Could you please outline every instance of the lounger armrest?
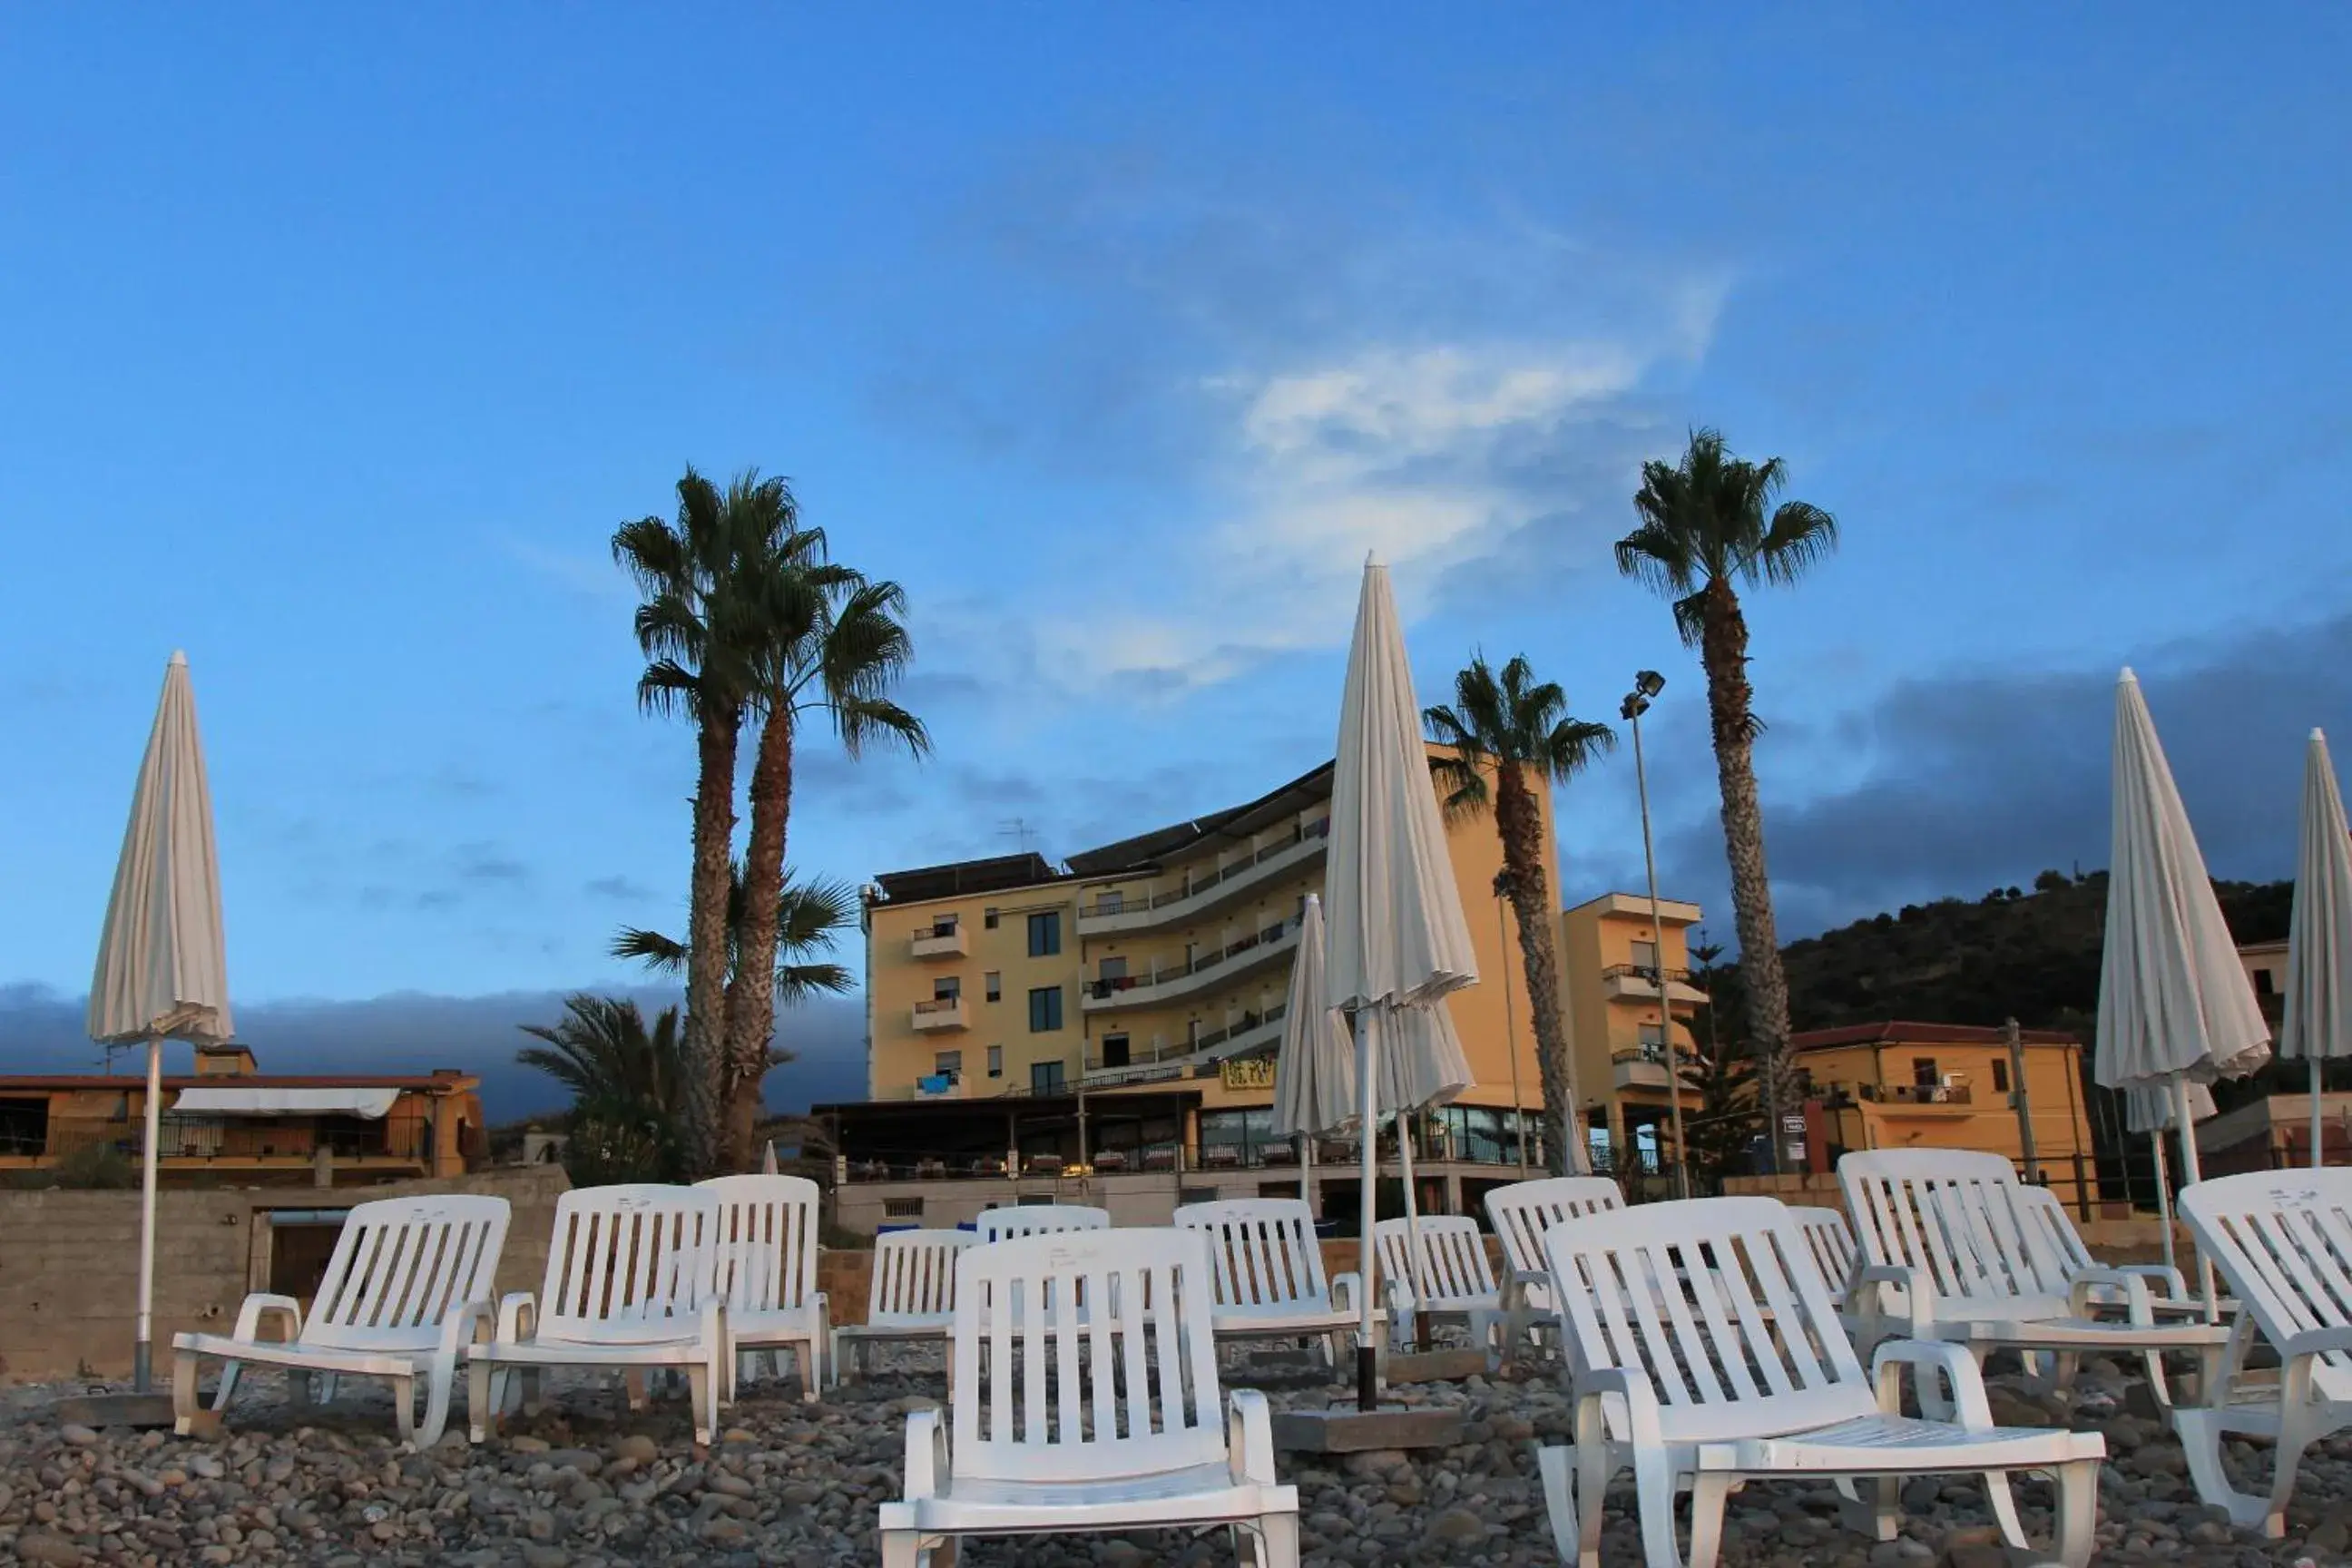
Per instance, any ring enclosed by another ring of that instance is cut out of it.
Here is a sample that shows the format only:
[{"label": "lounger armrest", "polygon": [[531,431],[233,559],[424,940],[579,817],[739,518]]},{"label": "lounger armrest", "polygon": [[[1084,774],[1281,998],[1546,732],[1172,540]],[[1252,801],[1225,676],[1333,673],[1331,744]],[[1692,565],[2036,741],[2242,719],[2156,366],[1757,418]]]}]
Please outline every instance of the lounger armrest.
[{"label": "lounger armrest", "polygon": [[1915,1333],[1934,1321],[1935,1291],[1916,1268],[1902,1265],[1869,1265],[1857,1270],[1848,1289],[1848,1310],[1854,1317],[1874,1331],[1885,1317],[1881,1287],[1892,1286],[1905,1292],[1907,1318]]},{"label": "lounger armrest", "polygon": [[291,1343],[301,1339],[302,1316],[299,1303],[289,1296],[256,1292],[246,1297],[240,1308],[232,1337],[239,1342],[258,1342],[259,1331],[266,1321],[275,1319],[283,1325],[278,1342]]},{"label": "lounger armrest", "polygon": [[2182,1273],[2176,1267],[2158,1263],[2118,1266],[2113,1272],[2143,1278],[2148,1281],[2151,1293],[2170,1300],[2186,1300],[2190,1295]]},{"label": "lounger armrest", "polygon": [[1915,1376],[1926,1376],[1939,1369],[1950,1378],[1958,1426],[1967,1432],[1990,1431],[1994,1426],[1979,1367],[1965,1348],[1958,1344],[1913,1339],[1893,1339],[1879,1344],[1872,1360],[1879,1405],[1885,1415],[1901,1414],[1901,1373],[1905,1364],[1915,1368]]},{"label": "lounger armrest", "polygon": [[518,1343],[536,1334],[536,1300],[533,1291],[509,1292],[500,1298],[498,1308],[495,1340],[499,1343]]},{"label": "lounger armrest", "polygon": [[1571,1383],[1579,1450],[1590,1442],[1597,1453],[1607,1440],[1606,1400],[1614,1394],[1624,1402],[1629,1424],[1627,1437],[1637,1451],[1664,1447],[1655,1392],[1646,1376],[1621,1367],[1603,1367],[1577,1372]]},{"label": "lounger armrest", "polygon": [[1231,1477],[1236,1484],[1275,1485],[1276,1480],[1271,1434],[1270,1405],[1262,1391],[1238,1387],[1229,1392],[1228,1454]]},{"label": "lounger armrest", "polygon": [[940,1409],[931,1408],[909,1412],[907,1424],[903,1496],[908,1501],[936,1497],[939,1482],[950,1472],[948,1437]]},{"label": "lounger armrest", "polygon": [[436,1360],[444,1366],[453,1366],[461,1352],[470,1344],[488,1343],[495,1333],[497,1325],[497,1308],[485,1299],[461,1303],[450,1310],[442,1322]]},{"label": "lounger armrest", "polygon": [[2136,1273],[2106,1268],[2095,1268],[2080,1270],[2069,1280],[2069,1310],[2076,1317],[2087,1316],[2091,1306],[2104,1299],[2102,1292],[2121,1291],[2128,1320],[2132,1324],[2145,1326],[2155,1322],[2148,1279]]},{"label": "lounger armrest", "polygon": [[2352,1325],[2340,1325],[2311,1330],[2292,1335],[2277,1347],[2283,1365],[2330,1353],[2352,1352]]}]

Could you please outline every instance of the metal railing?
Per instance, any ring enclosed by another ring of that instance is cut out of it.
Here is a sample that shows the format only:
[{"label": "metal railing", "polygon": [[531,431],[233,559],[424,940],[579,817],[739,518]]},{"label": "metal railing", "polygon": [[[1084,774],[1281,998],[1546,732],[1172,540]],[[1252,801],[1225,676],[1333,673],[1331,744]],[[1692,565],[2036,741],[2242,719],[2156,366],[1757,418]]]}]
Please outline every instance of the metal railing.
[{"label": "metal railing", "polygon": [[1204,893],[1245,874],[1308,840],[1328,837],[1329,819],[1328,816],[1313,823],[1294,827],[1290,834],[1272,844],[1262,847],[1243,859],[1187,878],[1181,887],[1151,895],[1148,901],[1140,898],[1130,900],[1123,894],[1099,896],[1094,904],[1079,908],[1081,919],[1103,918],[1161,909]]},{"label": "metal railing", "polygon": [[1165,969],[1156,969],[1148,974],[1112,976],[1082,983],[1087,996],[1101,1001],[1128,990],[1158,985],[1200,974],[1257,947],[1280,942],[1297,930],[1300,921],[1294,916],[1245,936],[1213,952],[1196,955],[1190,963]]},{"label": "metal railing", "polygon": [[[415,1123],[321,1127],[297,1120],[245,1121],[163,1117],[158,1128],[158,1159],[235,1162],[282,1159],[312,1159],[321,1148],[337,1159],[423,1160],[429,1147],[429,1128]],[[144,1157],[143,1121],[89,1126],[53,1123],[44,1134],[0,1133],[0,1157],[60,1159],[95,1148],[110,1148],[131,1161]]]},{"label": "metal railing", "polygon": [[1880,1103],[1969,1105],[1972,1099],[1969,1085],[1880,1085],[1864,1084],[1856,1087],[1855,1093],[1860,1100]]},{"label": "metal railing", "polygon": [[[1625,963],[1605,966],[1601,973],[1602,979],[1634,977],[1654,981],[1659,973],[1652,965]],[[1670,968],[1662,971],[1664,982],[1668,984],[1688,984],[1692,977],[1692,973],[1688,968]]]}]

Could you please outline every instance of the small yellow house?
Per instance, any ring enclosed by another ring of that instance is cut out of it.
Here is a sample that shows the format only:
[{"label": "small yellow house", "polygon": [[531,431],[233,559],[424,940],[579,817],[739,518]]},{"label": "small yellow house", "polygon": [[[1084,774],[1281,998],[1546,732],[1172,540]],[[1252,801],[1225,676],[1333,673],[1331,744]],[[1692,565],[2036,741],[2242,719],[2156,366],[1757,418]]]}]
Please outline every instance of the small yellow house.
[{"label": "small yellow house", "polygon": [[[483,1119],[477,1077],[448,1068],[420,1076],[263,1074],[246,1046],[197,1047],[193,1075],[163,1078],[158,1144],[159,1182],[166,1185],[360,1184],[420,1177],[462,1175],[483,1150]],[[143,1152],[146,1089],[143,1075],[0,1075],[0,1172],[46,1170],[91,1148],[110,1148],[134,1161]]]}]

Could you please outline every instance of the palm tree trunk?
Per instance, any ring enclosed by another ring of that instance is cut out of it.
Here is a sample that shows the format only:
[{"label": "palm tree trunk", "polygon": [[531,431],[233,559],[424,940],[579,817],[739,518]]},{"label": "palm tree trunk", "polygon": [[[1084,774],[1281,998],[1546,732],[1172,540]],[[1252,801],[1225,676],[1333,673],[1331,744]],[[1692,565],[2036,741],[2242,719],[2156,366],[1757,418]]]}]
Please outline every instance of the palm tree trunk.
[{"label": "palm tree trunk", "polygon": [[1589,1174],[1591,1160],[1575,1115],[1581,1100],[1563,1015],[1539,810],[1515,763],[1499,764],[1496,815],[1519,935],[1544,1106],[1547,1169],[1553,1174]]},{"label": "palm tree trunk", "polygon": [[755,1159],[756,1128],[762,1109],[764,1079],[770,1068],[775,1016],[775,969],[793,769],[791,713],[772,711],[761,725],[750,785],[750,820],[744,883],[744,901],[734,969],[727,993],[725,1152],[730,1169],[748,1171]]},{"label": "palm tree trunk", "polygon": [[688,968],[688,1010],[681,1050],[686,1079],[682,1085],[683,1154],[688,1181],[717,1173],[720,1152],[720,1096],[725,1042],[725,1000],[729,946],[727,927],[731,880],[730,855],[735,818],[733,789],[741,714],[740,707],[712,705],[698,716],[698,773],[695,800]]},{"label": "palm tree trunk", "polygon": [[[1722,819],[1740,951],[1740,977],[1747,1002],[1749,1047],[1772,1113],[1794,1105],[1795,1081],[1789,1057],[1789,996],[1776,932],[1765,854],[1761,814],[1752,761],[1753,735],[1752,689],[1746,675],[1748,632],[1737,595],[1719,579],[1705,590],[1702,656],[1707,677],[1710,716],[1718,772]],[[1767,1130],[1778,1148],[1778,1128]]]}]

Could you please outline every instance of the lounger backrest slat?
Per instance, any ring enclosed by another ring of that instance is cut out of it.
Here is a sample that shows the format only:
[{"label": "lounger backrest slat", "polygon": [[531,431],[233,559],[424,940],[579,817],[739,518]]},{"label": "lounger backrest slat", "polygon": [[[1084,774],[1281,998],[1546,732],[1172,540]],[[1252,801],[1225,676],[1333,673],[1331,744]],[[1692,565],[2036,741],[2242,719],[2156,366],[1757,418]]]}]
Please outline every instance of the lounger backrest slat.
[{"label": "lounger backrest slat", "polygon": [[[1486,1300],[1490,1304],[1498,1291],[1481,1228],[1474,1218],[1465,1215],[1431,1215],[1418,1220],[1423,1258],[1419,1283],[1422,1305],[1443,1309],[1447,1303]],[[1375,1229],[1382,1278],[1389,1281],[1412,1282],[1414,1278],[1409,1267],[1412,1252],[1409,1226],[1404,1218],[1378,1221]]]},{"label": "lounger backrest slat", "polygon": [[1938,1298],[1966,1304],[1969,1310],[2011,1319],[2068,1316],[2067,1273],[2059,1255],[2045,1238],[2043,1224],[2020,1208],[2016,1194],[2023,1190],[2009,1160],[2000,1155],[1957,1150],[1914,1149],[1847,1154],[1839,1163],[1838,1176],[1864,1258],[1871,1265],[1907,1267],[1923,1275]]},{"label": "lounger backrest slat", "polygon": [[[1143,1477],[1225,1461],[1227,1439],[1213,1355],[1211,1272],[1206,1236],[1176,1229],[1141,1228],[1055,1233],[964,1249],[956,1259],[950,1456],[956,1479],[1076,1483]],[[1127,1313],[1087,1312],[1085,1301],[1116,1300],[1142,1305]]]},{"label": "lounger backrest slat", "polygon": [[711,1250],[714,1285],[732,1313],[799,1309],[818,1292],[820,1192],[814,1182],[803,1177],[777,1174],[745,1174],[708,1179],[696,1186],[717,1198],[719,1205],[717,1244]]},{"label": "lounger backrest slat", "polygon": [[1732,1440],[1869,1415],[1878,1408],[1870,1382],[1837,1319],[1835,1303],[1809,1242],[1787,1209],[1770,1198],[1727,1198],[1660,1203],[1566,1220],[1547,1232],[1547,1256],[1563,1334],[1574,1373],[1612,1366],[1641,1374],[1657,1395],[1665,1438],[1672,1442]]},{"label": "lounger backrest slat", "polygon": [[559,1198],[541,1302],[540,1338],[630,1342],[673,1339],[697,1331],[698,1313],[714,1290],[710,1253],[719,1233],[720,1202],[706,1189],[640,1184],[573,1190]]},{"label": "lounger backrest slat", "polygon": [[1110,1214],[1104,1208],[1089,1205],[1004,1205],[982,1212],[975,1225],[980,1240],[990,1243],[1037,1235],[1111,1228]]},{"label": "lounger backrest slat", "polygon": [[[2273,1346],[2312,1331],[2352,1327],[2352,1168],[2257,1172],[2210,1179],[2183,1189],[2178,1205],[2201,1254],[2210,1258],[2244,1310]],[[2352,1352],[2326,1352],[2314,1373],[2321,1397],[2352,1402]]]},{"label": "lounger backrest slat", "polygon": [[1492,1229],[1501,1244],[1508,1268],[1515,1273],[1540,1273],[1547,1268],[1544,1233],[1561,1221],[1624,1208],[1622,1192],[1612,1179],[1600,1176],[1543,1178],[1504,1185],[1489,1191],[1484,1200]]},{"label": "lounger backrest slat", "polygon": [[379,1200],[355,1205],[346,1218],[304,1326],[303,1344],[360,1348],[435,1340],[449,1311],[467,1301],[495,1300],[495,1275],[511,1213],[506,1199],[488,1195],[453,1194],[411,1199]]},{"label": "lounger backrest slat", "polygon": [[1202,1235],[1207,1244],[1217,1306],[1230,1308],[1283,1308],[1309,1303],[1328,1304],[1329,1292],[1311,1212],[1304,1201],[1289,1197],[1228,1200],[1181,1205],[1173,1212],[1177,1227]]},{"label": "lounger backrest slat", "polygon": [[1843,1212],[1835,1208],[1790,1206],[1790,1212],[1807,1242],[1833,1295],[1843,1297],[1849,1288],[1858,1266],[1859,1251],[1853,1230]]},{"label": "lounger backrest slat", "polygon": [[867,1324],[906,1327],[948,1324],[953,1314],[955,1266],[959,1254],[978,1243],[974,1233],[960,1230],[919,1229],[884,1234],[877,1238],[869,1289]]}]

